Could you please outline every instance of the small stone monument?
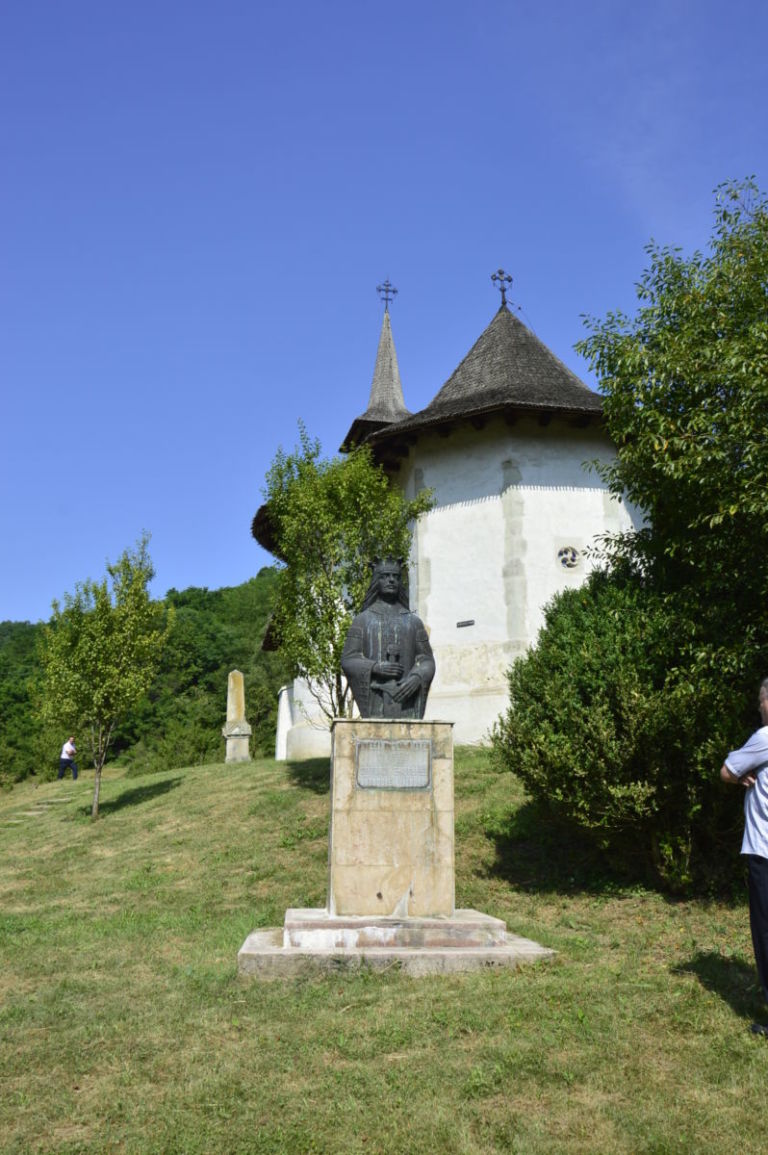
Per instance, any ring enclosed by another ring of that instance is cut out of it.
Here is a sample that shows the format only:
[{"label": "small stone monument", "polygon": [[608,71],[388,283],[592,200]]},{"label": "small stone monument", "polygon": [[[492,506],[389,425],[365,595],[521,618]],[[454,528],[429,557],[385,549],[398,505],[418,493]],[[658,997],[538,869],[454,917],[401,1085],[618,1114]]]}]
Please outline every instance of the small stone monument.
[{"label": "small stone monument", "polygon": [[286,910],[283,928],[250,933],[238,955],[239,972],[265,978],[294,973],[311,966],[333,969],[366,965],[377,970],[397,965],[412,974],[443,973],[494,967],[518,967],[522,962],[551,957],[554,952],[508,932],[504,921],[471,909],[454,909],[454,811],[452,722],[423,720],[428,691],[436,670],[424,624],[408,609],[399,562],[390,558],[374,563],[372,581],[361,612],[352,622],[341,662],[362,717],[357,719],[336,718],[332,724],[331,805],[327,907]]},{"label": "small stone monument", "polygon": [[221,731],[226,740],[226,762],[250,762],[249,741],[252,730],[245,717],[244,683],[243,674],[236,669],[228,675],[226,724]]}]

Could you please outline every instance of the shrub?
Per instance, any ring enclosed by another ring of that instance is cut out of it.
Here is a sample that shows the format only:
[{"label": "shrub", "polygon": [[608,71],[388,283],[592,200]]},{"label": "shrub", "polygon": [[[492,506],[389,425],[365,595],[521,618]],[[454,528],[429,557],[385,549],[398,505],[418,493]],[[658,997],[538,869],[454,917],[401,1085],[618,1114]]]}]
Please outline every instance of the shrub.
[{"label": "shrub", "polygon": [[[596,571],[581,589],[563,592],[549,605],[537,644],[509,670],[510,707],[494,729],[493,751],[496,768],[515,771],[534,798],[589,833],[625,866],[651,873],[672,890],[731,871],[737,856],[741,798],[722,788],[717,773],[727,750],[741,743],[756,723],[743,711],[742,681],[758,675],[747,668],[755,652],[731,654],[730,673],[716,677],[701,667],[701,650],[687,644],[699,625],[681,618],[680,605],[649,590],[640,578],[625,571]],[[698,665],[684,655],[696,652]]]}]

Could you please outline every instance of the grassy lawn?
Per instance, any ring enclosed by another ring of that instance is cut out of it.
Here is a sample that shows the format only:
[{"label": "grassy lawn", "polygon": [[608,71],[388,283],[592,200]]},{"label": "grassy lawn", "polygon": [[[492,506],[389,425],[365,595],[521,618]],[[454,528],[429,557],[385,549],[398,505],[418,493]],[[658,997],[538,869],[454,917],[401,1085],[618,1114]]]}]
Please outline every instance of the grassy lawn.
[{"label": "grassy lawn", "polygon": [[1,1152],[262,1153],[338,1153],[649,1152],[763,1152],[767,1145],[761,1086],[768,1073],[768,1044],[748,1034],[749,1020],[759,1015],[745,903],[677,902],[618,880],[541,823],[514,780],[489,773],[482,751],[457,755],[457,903],[504,918],[512,930],[558,950],[556,961],[507,972],[415,979],[393,972],[330,975],[263,984],[236,976],[236,952],[252,928],[282,924],[285,907],[325,905],[328,767],[323,763],[208,766],[131,779],[107,774],[101,820],[88,819],[93,779],[21,785],[0,797],[0,1146]]}]

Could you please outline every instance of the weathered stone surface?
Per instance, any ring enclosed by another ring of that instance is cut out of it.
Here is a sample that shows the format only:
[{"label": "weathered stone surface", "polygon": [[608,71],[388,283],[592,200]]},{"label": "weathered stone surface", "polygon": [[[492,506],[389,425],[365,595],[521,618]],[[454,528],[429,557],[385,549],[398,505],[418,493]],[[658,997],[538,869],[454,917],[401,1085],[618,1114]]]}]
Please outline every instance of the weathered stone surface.
[{"label": "weathered stone surface", "polygon": [[233,670],[228,677],[227,704],[227,723],[235,723],[245,721],[244,675],[238,670]]},{"label": "weathered stone surface", "polygon": [[363,968],[380,971],[397,968],[414,977],[435,974],[447,974],[490,969],[515,969],[524,964],[552,959],[555,952],[527,939],[508,933],[502,945],[471,947],[462,946],[388,947],[365,946],[348,948],[300,949],[283,946],[283,928],[254,931],[246,940],[238,954],[239,974],[265,980],[289,977],[312,971],[339,971]]},{"label": "weathered stone surface", "polygon": [[226,735],[226,755],[225,760],[227,763],[242,762],[246,762],[251,761],[249,745],[249,739],[247,736],[231,735]]},{"label": "weathered stone surface", "polygon": [[[434,917],[454,914],[453,762],[450,723],[380,719],[354,720],[336,719],[332,728],[332,771],[328,909],[335,916]],[[408,779],[428,782],[425,786],[398,788],[403,762],[411,758],[415,749],[428,754],[429,772]],[[366,750],[364,782],[387,783],[378,787],[359,783],[360,749]],[[374,764],[377,756],[381,758],[380,769]]]},{"label": "weathered stone surface", "polygon": [[242,673],[236,669],[228,675],[227,712],[226,724],[221,731],[226,740],[226,762],[235,762],[250,761],[249,741],[252,731],[245,717],[244,682]]},{"label": "weathered stone surface", "polygon": [[304,949],[351,949],[367,947],[386,948],[421,947],[483,947],[504,945],[508,937],[504,921],[470,909],[456,911],[451,918],[417,918],[333,917],[324,909],[305,909],[290,909],[286,912],[283,930],[283,946]]}]

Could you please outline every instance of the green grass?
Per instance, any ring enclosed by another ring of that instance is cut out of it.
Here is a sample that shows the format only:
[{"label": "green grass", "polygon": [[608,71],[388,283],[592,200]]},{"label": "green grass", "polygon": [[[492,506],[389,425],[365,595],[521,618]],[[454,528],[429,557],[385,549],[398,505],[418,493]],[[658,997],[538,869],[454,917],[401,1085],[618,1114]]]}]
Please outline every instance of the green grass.
[{"label": "green grass", "polygon": [[721,1152],[766,1150],[762,1087],[768,1072],[768,1044],[748,1034],[749,1021],[759,1013],[745,902],[672,901],[613,876],[571,838],[566,842],[538,815],[513,779],[488,772],[484,753],[460,751],[457,757],[457,902],[505,918],[512,930],[558,950],[556,961],[509,972],[413,979],[399,973],[343,973],[262,984],[237,977],[236,952],[252,928],[281,924],[286,906],[322,906],[325,901],[328,767],[325,763],[207,766],[131,779],[108,773],[102,791],[102,819],[88,819],[92,780],[24,784],[0,796],[0,1144],[1,1152],[260,1153],[382,1153]]}]

